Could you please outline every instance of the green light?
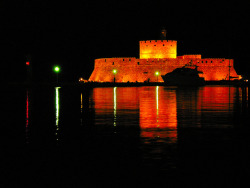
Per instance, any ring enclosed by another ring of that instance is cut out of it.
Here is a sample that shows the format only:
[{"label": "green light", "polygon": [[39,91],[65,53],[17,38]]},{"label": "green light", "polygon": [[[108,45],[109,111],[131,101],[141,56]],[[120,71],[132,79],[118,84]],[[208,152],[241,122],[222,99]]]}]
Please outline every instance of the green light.
[{"label": "green light", "polygon": [[54,72],[59,73],[60,71],[60,67],[59,66],[55,66],[54,68]]},{"label": "green light", "polygon": [[114,68],[113,73],[116,74],[117,72],[116,68],[115,70]]}]

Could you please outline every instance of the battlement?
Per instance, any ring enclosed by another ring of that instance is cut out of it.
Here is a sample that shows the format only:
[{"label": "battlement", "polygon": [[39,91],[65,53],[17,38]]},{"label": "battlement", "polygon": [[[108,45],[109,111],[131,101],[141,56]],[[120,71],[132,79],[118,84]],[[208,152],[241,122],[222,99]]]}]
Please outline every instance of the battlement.
[{"label": "battlement", "polygon": [[97,58],[100,59],[108,59],[106,60],[111,59],[136,59],[136,57],[113,57],[109,58]]},{"label": "battlement", "polygon": [[157,44],[170,43],[177,43],[177,41],[173,40],[147,40],[145,41],[140,41],[140,43]]},{"label": "battlement", "polygon": [[113,57],[111,58],[101,58],[95,59],[95,60],[107,62],[112,61],[130,61],[136,59],[136,57]]},{"label": "battlement", "polygon": [[184,55],[182,56],[184,60],[185,59],[201,59],[201,54],[190,54],[188,55]]}]

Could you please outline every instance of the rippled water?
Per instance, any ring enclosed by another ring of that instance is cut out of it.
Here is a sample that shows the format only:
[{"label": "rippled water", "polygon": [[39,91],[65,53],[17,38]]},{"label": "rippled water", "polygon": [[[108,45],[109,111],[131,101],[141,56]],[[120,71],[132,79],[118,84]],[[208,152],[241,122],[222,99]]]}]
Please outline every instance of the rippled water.
[{"label": "rippled water", "polygon": [[209,187],[234,185],[239,186],[249,175],[249,128],[248,88],[221,86],[210,86],[194,88],[166,87],[161,86],[135,87],[81,88],[69,87],[54,87],[19,88],[9,87],[3,90],[2,104],[3,113],[1,135],[3,147],[2,173],[7,185],[15,186],[23,184],[32,185],[78,187],[76,186],[99,187],[105,185],[122,187],[133,186],[187,186]]}]

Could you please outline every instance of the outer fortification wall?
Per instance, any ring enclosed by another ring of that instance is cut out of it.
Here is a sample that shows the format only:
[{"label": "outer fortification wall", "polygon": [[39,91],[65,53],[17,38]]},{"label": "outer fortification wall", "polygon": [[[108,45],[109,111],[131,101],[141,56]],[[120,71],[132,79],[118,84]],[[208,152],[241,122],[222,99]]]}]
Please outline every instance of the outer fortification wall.
[{"label": "outer fortification wall", "polygon": [[[175,59],[171,58],[157,59],[137,59],[133,57],[130,58],[126,57],[127,58],[113,58],[95,59],[95,65],[94,70],[92,74],[89,79],[89,81],[102,82],[113,82],[115,77],[115,82],[145,82],[143,81],[155,82],[158,80],[159,82],[163,82],[161,76],[156,76],[155,73],[158,72],[163,75],[172,71],[177,68],[181,67],[187,64],[197,65],[199,70],[203,72],[203,76],[207,82],[208,81],[229,80],[229,75],[232,77],[239,77],[233,67],[233,60],[225,59],[211,59],[187,58],[181,58]],[[117,71],[115,75],[113,72],[113,69]]]},{"label": "outer fortification wall", "polygon": [[194,65],[195,63],[198,67],[198,71],[199,70],[203,72],[203,77],[204,77],[206,81],[214,81],[225,80],[229,80],[229,74],[231,78],[232,77],[239,77],[236,72],[233,65],[234,63],[232,59],[217,59],[211,58],[213,59],[202,59],[194,61]]},{"label": "outer fortification wall", "polygon": [[161,58],[176,58],[177,56],[177,41],[171,40],[148,40],[146,41],[140,41],[140,59]]}]

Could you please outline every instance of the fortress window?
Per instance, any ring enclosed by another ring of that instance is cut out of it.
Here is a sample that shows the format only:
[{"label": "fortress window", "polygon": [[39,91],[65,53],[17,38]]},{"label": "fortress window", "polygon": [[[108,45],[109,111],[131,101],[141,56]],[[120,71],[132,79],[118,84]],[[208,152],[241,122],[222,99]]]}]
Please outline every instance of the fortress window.
[{"label": "fortress window", "polygon": [[106,58],[105,61],[106,63]]},{"label": "fortress window", "polygon": [[155,44],[154,46],[156,46]]},{"label": "fortress window", "polygon": [[206,62],[207,64],[207,61]]},{"label": "fortress window", "polygon": [[213,63],[213,61],[210,62]]},{"label": "fortress window", "polygon": [[141,63],[137,62],[138,65]]},{"label": "fortress window", "polygon": [[165,46],[164,43],[163,46]]},{"label": "fortress window", "polygon": [[124,59],[123,60],[124,62]]},{"label": "fortress window", "polygon": [[111,64],[114,65],[114,62]]}]

